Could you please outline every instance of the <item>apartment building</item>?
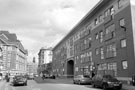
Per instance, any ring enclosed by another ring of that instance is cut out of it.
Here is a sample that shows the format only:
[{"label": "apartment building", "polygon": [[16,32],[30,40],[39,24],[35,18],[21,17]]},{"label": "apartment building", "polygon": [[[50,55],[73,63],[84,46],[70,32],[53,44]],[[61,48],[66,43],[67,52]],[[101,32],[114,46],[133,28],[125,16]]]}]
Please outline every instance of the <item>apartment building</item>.
[{"label": "apartment building", "polygon": [[54,74],[61,76],[67,76],[65,77],[81,74],[91,74],[93,71],[98,70],[113,70],[116,77],[121,80],[131,81],[132,76],[135,76],[135,36],[134,38],[135,30],[135,1],[133,0],[100,0],[84,17],[57,45],[53,48],[53,70]]},{"label": "apartment building", "polygon": [[52,48],[51,47],[47,48],[46,47],[42,47],[39,52],[38,55],[38,67],[39,73],[44,70],[46,69],[47,62],[48,63],[52,61]]},{"label": "apartment building", "polygon": [[9,31],[0,31],[0,40],[1,56],[0,57],[1,61],[0,59],[1,63],[0,65],[1,69],[0,70],[3,74],[4,76],[6,73],[10,73],[11,75],[12,77],[12,75],[21,74],[25,74],[27,70],[26,65],[27,67],[27,57],[28,53],[27,50],[25,50],[21,43],[17,38],[16,34],[8,32]]},{"label": "apartment building", "polygon": [[27,74],[29,75],[33,74],[37,74],[37,70],[38,66],[37,63],[27,63]]}]

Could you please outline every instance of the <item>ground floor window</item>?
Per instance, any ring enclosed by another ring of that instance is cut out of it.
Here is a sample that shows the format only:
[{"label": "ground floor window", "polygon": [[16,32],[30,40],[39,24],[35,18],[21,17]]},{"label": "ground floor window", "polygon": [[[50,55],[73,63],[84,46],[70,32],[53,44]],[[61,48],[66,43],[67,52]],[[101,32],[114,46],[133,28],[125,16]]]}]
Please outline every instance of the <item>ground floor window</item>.
[{"label": "ground floor window", "polygon": [[114,70],[114,75],[117,76],[117,63],[108,63],[108,70]]},{"label": "ground floor window", "polygon": [[117,76],[117,63],[113,62],[114,63],[103,63],[98,65],[98,70],[113,70],[114,71],[114,75]]},{"label": "ground floor window", "polygon": [[122,67],[123,69],[127,69],[128,67],[127,61],[125,60],[123,61],[122,62]]}]

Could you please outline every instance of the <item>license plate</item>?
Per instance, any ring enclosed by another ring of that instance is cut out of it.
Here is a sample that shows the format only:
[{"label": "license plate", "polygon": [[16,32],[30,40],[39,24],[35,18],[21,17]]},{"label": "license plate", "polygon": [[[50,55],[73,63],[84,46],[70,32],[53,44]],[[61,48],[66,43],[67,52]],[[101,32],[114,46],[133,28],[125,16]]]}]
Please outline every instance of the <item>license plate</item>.
[{"label": "license plate", "polygon": [[114,84],[114,86],[119,86],[119,84]]},{"label": "license plate", "polygon": [[19,84],[23,84],[23,82],[19,82]]}]

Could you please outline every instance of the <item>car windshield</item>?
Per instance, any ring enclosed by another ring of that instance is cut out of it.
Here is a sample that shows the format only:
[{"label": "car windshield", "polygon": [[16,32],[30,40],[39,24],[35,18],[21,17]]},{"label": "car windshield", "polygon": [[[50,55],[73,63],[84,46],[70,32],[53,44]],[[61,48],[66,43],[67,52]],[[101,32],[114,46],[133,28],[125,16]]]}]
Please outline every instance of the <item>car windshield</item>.
[{"label": "car windshield", "polygon": [[19,79],[20,78],[24,78],[24,76],[15,76],[15,78]]},{"label": "car windshield", "polygon": [[114,79],[116,78],[110,75],[105,75],[104,78],[110,79]]},{"label": "car windshield", "polygon": [[87,75],[84,75],[84,78],[91,78]]}]

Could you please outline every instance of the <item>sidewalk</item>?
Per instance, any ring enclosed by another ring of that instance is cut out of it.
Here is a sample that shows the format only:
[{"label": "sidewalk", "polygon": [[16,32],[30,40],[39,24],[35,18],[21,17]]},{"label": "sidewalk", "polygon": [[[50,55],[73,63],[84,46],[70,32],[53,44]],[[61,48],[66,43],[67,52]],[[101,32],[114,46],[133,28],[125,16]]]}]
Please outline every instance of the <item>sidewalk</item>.
[{"label": "sidewalk", "polygon": [[5,83],[6,82],[2,80],[1,82],[0,80],[0,90],[1,90],[1,88]]},{"label": "sidewalk", "polygon": [[123,89],[126,90],[135,90],[135,86],[124,84],[123,85]]}]

